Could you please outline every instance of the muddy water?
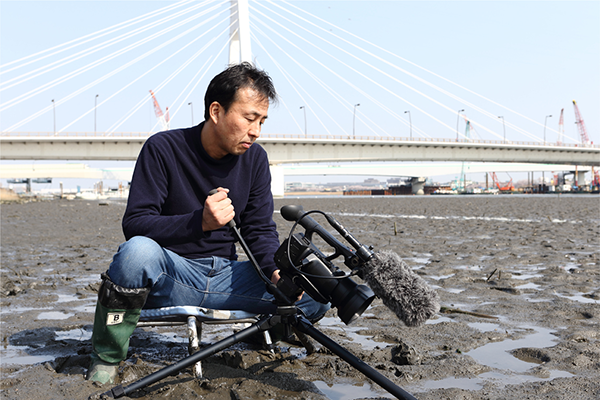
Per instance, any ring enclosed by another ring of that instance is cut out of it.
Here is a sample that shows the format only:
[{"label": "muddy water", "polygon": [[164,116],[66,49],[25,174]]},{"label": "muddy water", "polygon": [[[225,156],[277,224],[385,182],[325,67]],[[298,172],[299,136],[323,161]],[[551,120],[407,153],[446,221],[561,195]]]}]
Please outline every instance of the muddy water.
[{"label": "muddy water", "polygon": [[[394,250],[441,295],[443,311],[419,328],[407,328],[378,300],[351,326],[344,325],[332,310],[316,327],[419,399],[461,398],[470,399],[565,398],[600,399],[600,277],[599,264],[600,202],[598,196],[549,196],[504,196],[357,198],[289,198],[276,200],[276,210],[286,204],[301,204],[307,210],[318,209],[332,214],[361,242],[381,250]],[[123,237],[119,226],[125,204],[82,201],[54,201],[1,205],[2,258],[1,295],[0,397],[8,399],[80,399],[108,389],[84,380],[90,350],[91,327],[99,279]],[[316,354],[307,355],[303,348],[281,343],[273,354],[247,344],[238,344],[203,361],[204,380],[194,380],[187,369],[131,396],[144,399],[173,398],[241,399],[286,398],[327,399],[389,398],[393,397],[322,346]],[[186,356],[185,330],[181,327],[138,328],[132,338],[128,359],[121,365],[120,378],[126,385]],[[229,326],[210,326],[203,332],[203,346],[232,334]],[[275,213],[281,236],[287,236],[291,225]]]}]

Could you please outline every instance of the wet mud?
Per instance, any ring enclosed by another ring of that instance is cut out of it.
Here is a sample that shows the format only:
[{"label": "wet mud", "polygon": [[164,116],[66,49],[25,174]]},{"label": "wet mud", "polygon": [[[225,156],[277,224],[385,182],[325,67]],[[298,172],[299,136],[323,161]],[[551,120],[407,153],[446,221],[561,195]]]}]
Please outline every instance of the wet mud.
[{"label": "wet mud", "polygon": [[[406,327],[378,300],[351,326],[344,325],[333,310],[314,326],[418,399],[600,399],[600,205],[599,196],[488,196],[352,198],[288,198],[276,200],[276,210],[286,204],[300,204],[307,210],[318,209],[332,214],[361,242],[380,250],[394,250],[422,277],[438,291],[443,309],[421,327]],[[124,203],[56,200],[1,205],[2,264],[0,270],[1,339],[0,390],[1,399],[83,399],[111,388],[85,381],[91,347],[91,332],[100,273],[106,270],[116,249],[123,239],[120,224]],[[237,344],[202,361],[204,378],[195,380],[189,368],[129,395],[137,399],[185,398],[226,399],[339,399],[394,398],[388,393],[319,343],[316,352],[310,355],[298,344],[280,342],[271,353],[254,344]],[[121,363],[119,379],[124,386],[187,356],[187,341],[185,327],[143,327],[133,333],[127,360]],[[202,338],[203,347],[232,334],[231,325],[206,326]],[[275,212],[281,238],[286,237],[292,225]]]}]

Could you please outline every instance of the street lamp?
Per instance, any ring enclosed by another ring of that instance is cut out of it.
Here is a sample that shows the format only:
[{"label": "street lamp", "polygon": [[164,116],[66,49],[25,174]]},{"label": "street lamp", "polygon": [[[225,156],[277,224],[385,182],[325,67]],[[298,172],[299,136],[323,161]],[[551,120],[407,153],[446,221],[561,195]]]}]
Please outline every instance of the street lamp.
[{"label": "street lamp", "polygon": [[193,113],[193,104],[194,103],[190,102],[187,104],[191,106],[191,116],[192,126],[194,126]]},{"label": "street lamp", "polygon": [[55,105],[55,101],[53,98],[51,101],[53,105],[54,124],[54,135],[56,135],[56,122]]},{"label": "street lamp", "polygon": [[97,93],[95,96],[94,119],[94,133],[96,133],[97,129],[96,120],[97,122],[97,115],[96,111],[97,107],[97,99],[99,96]]},{"label": "street lamp", "polygon": [[410,139],[412,139],[412,126],[411,115],[410,111],[406,111],[403,113],[408,113],[410,126]]},{"label": "street lamp", "polygon": [[545,117],[544,130],[544,145],[546,145],[546,126],[547,118],[552,117],[552,115],[548,115]]},{"label": "street lamp", "polygon": [[506,134],[505,125],[505,121],[503,116],[498,116],[498,118],[502,118],[503,123],[504,137],[504,142],[506,142]]},{"label": "street lamp", "polygon": [[457,120],[456,137],[457,142],[459,138],[458,127],[459,123],[459,119],[460,113],[466,111],[463,109],[459,110],[458,109],[457,116]]},{"label": "street lamp", "polygon": [[306,114],[306,110],[305,106],[302,106],[299,108],[304,110],[304,114],[305,130],[305,137],[307,137],[307,123]]},{"label": "street lamp", "polygon": [[356,104],[354,105],[353,122],[353,136],[355,139],[355,123],[356,107],[359,106],[360,106],[360,104]]}]

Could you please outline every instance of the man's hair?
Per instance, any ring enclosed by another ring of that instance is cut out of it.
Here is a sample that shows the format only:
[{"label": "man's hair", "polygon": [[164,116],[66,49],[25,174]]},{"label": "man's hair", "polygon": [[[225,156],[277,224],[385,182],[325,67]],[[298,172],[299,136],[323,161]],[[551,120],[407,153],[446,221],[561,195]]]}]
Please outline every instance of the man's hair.
[{"label": "man's hair", "polygon": [[205,105],[205,120],[209,120],[209,108],[212,103],[216,101],[227,111],[236,98],[237,90],[249,87],[273,102],[277,100],[277,94],[271,79],[266,72],[258,69],[248,62],[243,62],[239,64],[232,64],[225,70],[214,77],[207,88],[204,101]]}]

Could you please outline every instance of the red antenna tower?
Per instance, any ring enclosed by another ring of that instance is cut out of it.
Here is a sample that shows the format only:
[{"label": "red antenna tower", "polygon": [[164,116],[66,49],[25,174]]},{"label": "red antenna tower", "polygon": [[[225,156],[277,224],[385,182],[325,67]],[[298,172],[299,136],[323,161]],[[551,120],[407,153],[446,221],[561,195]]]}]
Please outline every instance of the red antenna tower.
[{"label": "red antenna tower", "polygon": [[582,144],[589,144],[589,137],[588,137],[584,122],[579,111],[577,104],[575,100],[573,100],[574,110],[575,110],[576,122],[581,138]]},{"label": "red antenna tower", "polygon": [[564,130],[564,107],[561,111],[559,120],[558,133],[559,134],[557,142],[558,145],[561,145],[563,140]]}]

